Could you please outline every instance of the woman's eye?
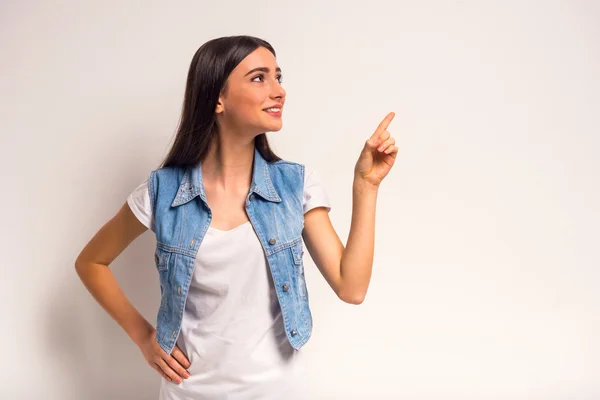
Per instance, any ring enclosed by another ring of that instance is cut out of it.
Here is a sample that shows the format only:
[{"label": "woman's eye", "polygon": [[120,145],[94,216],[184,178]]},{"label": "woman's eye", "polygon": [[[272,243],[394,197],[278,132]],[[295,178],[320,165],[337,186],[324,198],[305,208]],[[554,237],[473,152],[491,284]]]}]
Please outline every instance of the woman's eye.
[{"label": "woman's eye", "polygon": [[[252,79],[253,83],[257,78],[260,78],[262,82],[263,79],[264,81],[264,76],[265,75],[261,74],[259,75],[258,75]],[[279,83],[282,83],[283,78],[282,75],[278,75],[277,78]]]}]

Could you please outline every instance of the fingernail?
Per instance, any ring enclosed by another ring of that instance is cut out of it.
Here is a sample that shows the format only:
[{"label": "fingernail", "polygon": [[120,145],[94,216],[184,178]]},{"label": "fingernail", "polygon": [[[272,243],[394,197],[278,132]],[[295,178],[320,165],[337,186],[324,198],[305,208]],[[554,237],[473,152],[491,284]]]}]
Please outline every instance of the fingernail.
[{"label": "fingernail", "polygon": [[186,371],[184,375],[186,377],[184,378],[189,378],[190,376],[189,372]]}]

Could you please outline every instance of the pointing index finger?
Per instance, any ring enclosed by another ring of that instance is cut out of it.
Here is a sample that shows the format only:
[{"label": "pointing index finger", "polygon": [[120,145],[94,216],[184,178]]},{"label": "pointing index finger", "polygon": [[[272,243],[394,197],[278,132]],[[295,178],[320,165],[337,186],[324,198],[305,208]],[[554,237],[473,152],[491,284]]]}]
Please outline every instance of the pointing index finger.
[{"label": "pointing index finger", "polygon": [[371,139],[373,139],[377,137],[386,130],[391,122],[395,116],[395,112],[391,112],[387,114],[387,115],[381,122],[372,136]]}]

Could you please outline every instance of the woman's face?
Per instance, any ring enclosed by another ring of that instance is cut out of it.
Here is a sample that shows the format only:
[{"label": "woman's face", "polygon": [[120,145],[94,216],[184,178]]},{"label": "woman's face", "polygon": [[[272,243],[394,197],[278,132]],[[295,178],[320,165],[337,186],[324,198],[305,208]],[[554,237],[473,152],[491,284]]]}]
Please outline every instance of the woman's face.
[{"label": "woman's face", "polygon": [[[286,93],[281,84],[281,74],[275,58],[269,50],[263,47],[259,47],[245,58],[232,72],[228,78],[225,92],[220,96],[216,109],[218,125],[222,128],[246,132],[250,131],[255,135],[269,131],[271,132],[280,130],[282,126],[282,114]],[[271,107],[277,107],[281,110],[264,110]]]}]

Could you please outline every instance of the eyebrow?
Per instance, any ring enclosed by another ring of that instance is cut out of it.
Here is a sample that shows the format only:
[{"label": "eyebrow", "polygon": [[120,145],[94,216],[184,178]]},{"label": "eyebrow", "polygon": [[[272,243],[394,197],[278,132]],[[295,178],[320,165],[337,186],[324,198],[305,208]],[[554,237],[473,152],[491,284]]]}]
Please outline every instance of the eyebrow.
[{"label": "eyebrow", "polygon": [[[271,70],[267,67],[259,67],[251,70],[246,74],[245,75],[245,76],[249,75],[254,72],[259,71],[266,72],[264,73],[269,73],[270,71]],[[275,71],[277,72],[281,72],[281,68],[279,67],[277,67]]]}]

